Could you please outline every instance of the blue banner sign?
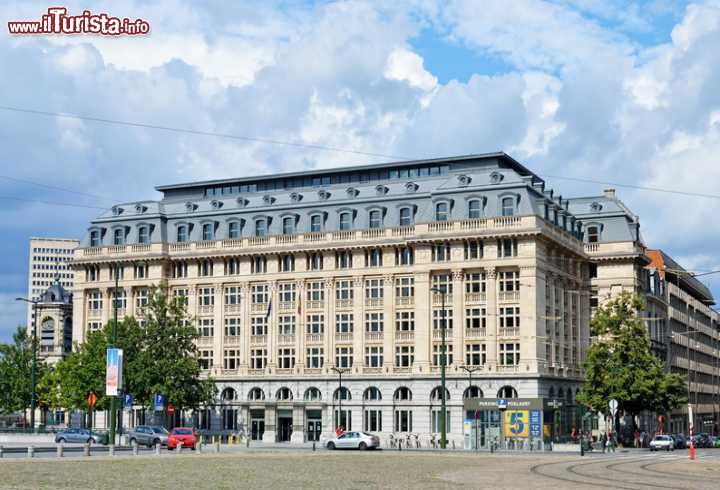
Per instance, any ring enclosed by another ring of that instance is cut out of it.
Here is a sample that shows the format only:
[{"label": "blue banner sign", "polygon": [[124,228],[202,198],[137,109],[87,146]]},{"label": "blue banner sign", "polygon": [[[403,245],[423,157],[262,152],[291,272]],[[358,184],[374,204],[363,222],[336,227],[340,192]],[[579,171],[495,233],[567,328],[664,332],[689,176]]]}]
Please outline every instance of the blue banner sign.
[{"label": "blue banner sign", "polygon": [[530,437],[541,437],[542,429],[541,410],[530,410]]},{"label": "blue banner sign", "polygon": [[163,411],[165,407],[165,396],[161,394],[156,394],[154,397],[154,411],[159,412],[159,411]]}]

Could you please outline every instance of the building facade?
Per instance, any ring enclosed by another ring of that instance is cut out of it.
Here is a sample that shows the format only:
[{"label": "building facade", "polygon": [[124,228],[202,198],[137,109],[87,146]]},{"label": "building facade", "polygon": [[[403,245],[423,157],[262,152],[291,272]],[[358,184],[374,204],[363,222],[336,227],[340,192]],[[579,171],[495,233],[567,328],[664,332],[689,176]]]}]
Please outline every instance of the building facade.
[{"label": "building facade", "polygon": [[170,295],[185,298],[199,330],[198,348],[201,365],[216,380],[221,394],[217,406],[196,413],[199,427],[210,430],[244,430],[254,438],[269,441],[307,441],[329,436],[336,426],[388,435],[413,433],[427,439],[440,432],[440,365],[442,328],[446,331],[448,438],[462,444],[465,398],[553,398],[568,409],[566,427],[583,377],[581,367],[589,340],[590,264],[583,241],[583,227],[565,200],[546,189],[543,180],[507,155],[500,153],[157,187],[164,194],[162,200],[120,204],[93,221],[73,260],[75,270],[73,339],[81,343],[89,331],[99,328],[111,317],[115,270],[120,277],[119,313],[141,318],[151,285],[166,287]]},{"label": "building facade", "polygon": [[73,309],[72,294],[62,286],[60,278],[56,278],[53,284],[40,294],[36,305],[37,321],[35,334],[38,340],[38,358],[54,364],[72,351],[72,334],[73,324],[72,319]]},{"label": "building facade", "polygon": [[[57,277],[60,286],[71,291],[74,283],[74,272],[70,264],[73,258],[74,251],[80,244],[79,240],[73,239],[31,237],[29,245],[28,286],[27,299],[38,300],[41,294],[54,284]],[[32,327],[33,323],[33,313],[32,304],[27,305],[27,326],[29,332]]]}]

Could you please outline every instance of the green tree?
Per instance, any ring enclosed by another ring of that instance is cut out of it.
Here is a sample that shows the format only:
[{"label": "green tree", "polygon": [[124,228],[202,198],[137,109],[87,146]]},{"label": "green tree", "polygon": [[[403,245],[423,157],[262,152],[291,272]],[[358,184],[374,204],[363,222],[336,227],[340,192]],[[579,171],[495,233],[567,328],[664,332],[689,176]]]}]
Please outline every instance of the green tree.
[{"label": "green tree", "polygon": [[634,416],[647,409],[661,415],[686,402],[685,377],[679,374],[666,372],[663,362],[652,353],[648,333],[638,314],[645,306],[643,300],[636,295],[625,292],[599,306],[591,322],[591,331],[599,340],[590,347],[584,366],[586,375],[583,387],[577,398],[578,402],[598,411],[606,413],[609,400],[614,399],[618,401],[620,411]]},{"label": "green tree", "polygon": [[[18,326],[14,334],[12,343],[0,343],[0,413],[8,413],[28,409],[31,404],[32,387],[31,382],[32,358],[32,342],[23,326]],[[46,369],[44,364],[38,361],[36,367],[36,379],[40,378]]]}]

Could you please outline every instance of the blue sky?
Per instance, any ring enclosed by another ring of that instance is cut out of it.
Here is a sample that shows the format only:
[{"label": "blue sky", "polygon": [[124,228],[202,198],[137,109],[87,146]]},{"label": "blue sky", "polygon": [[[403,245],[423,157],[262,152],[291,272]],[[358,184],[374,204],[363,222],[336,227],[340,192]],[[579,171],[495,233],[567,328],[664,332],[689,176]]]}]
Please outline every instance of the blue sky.
[{"label": "blue sky", "polygon": [[[16,37],[0,33],[0,105],[319,145],[390,155],[429,157],[504,150],[541,175],[565,176],[719,195],[720,113],[720,2],[589,0],[447,1],[219,2],[109,0],[65,3],[71,13],[90,11],[149,21],[152,31],[145,37],[60,36]],[[114,203],[157,197],[153,186],[182,181],[377,162],[382,158],[109,125],[94,122],[0,110],[0,226],[0,341],[24,318],[23,308],[12,300],[26,292],[27,243],[30,236],[82,237],[89,221]],[[664,249],[692,271],[720,270],[718,217],[720,200],[618,187],[619,196],[639,215],[647,245]],[[0,4],[0,27],[10,20],[36,20],[47,8],[47,2],[10,1]],[[548,178],[548,183],[565,196],[598,194],[604,185]],[[719,275],[706,278],[717,297],[720,293]]]}]

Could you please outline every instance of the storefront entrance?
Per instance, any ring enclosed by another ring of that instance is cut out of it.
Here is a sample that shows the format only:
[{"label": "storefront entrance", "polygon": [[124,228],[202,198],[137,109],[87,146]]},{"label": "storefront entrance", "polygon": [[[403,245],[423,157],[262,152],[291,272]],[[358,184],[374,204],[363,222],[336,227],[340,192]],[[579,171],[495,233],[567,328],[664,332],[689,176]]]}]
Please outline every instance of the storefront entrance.
[{"label": "storefront entrance", "polygon": [[312,442],[316,442],[320,440],[320,435],[322,430],[321,417],[321,411],[317,410],[308,410],[306,414],[307,420],[306,427],[307,441]]},{"label": "storefront entrance", "polygon": [[264,415],[264,410],[250,410],[251,424],[251,440],[262,440],[265,428]]},{"label": "storefront entrance", "polygon": [[291,438],[292,432],[292,411],[286,411],[278,411],[277,422],[278,429],[277,430],[277,438],[278,442],[289,442]]}]

